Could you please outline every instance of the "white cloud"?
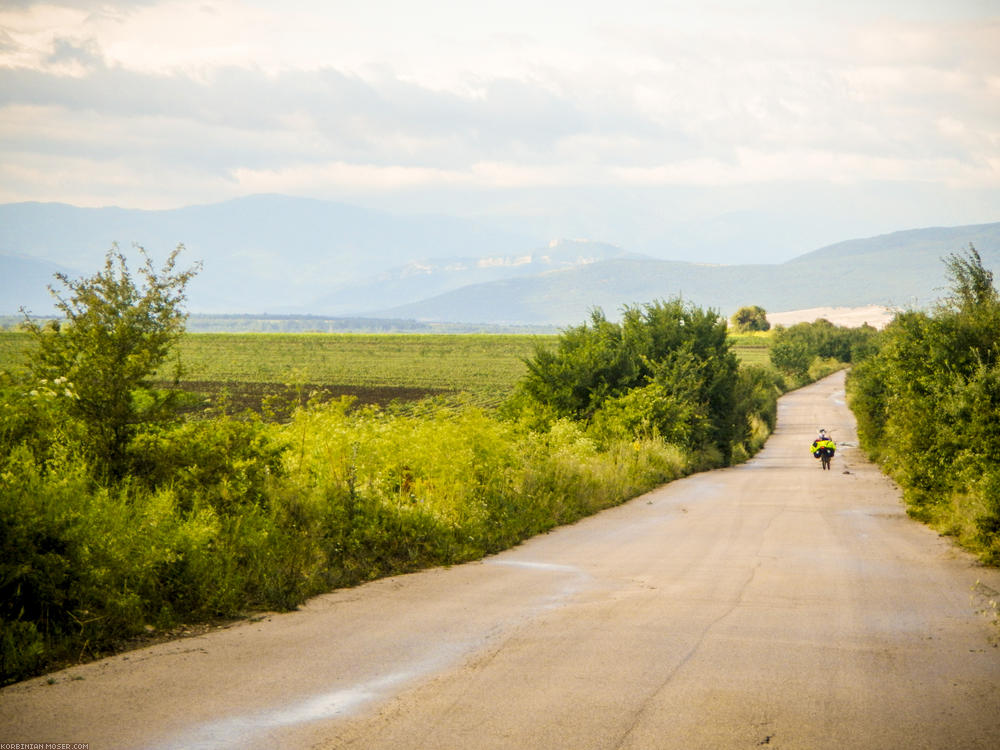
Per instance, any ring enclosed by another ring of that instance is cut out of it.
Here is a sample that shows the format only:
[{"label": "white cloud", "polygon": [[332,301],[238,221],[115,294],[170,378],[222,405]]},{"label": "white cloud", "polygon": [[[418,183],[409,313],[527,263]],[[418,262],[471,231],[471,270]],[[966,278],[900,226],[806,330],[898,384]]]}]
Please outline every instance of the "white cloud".
[{"label": "white cloud", "polygon": [[713,189],[756,185],[758,197],[778,183],[938,185],[941,190],[1000,190],[1000,73],[1000,15],[983,2],[760,2],[574,2],[348,2],[197,0],[92,3],[54,0],[46,4],[6,3],[0,13],[0,200],[60,200],[151,207],[220,199],[255,191],[320,196],[425,191],[567,190],[591,186],[624,189],[672,186]]},{"label": "white cloud", "polygon": [[257,169],[237,168],[232,173],[241,194],[276,193],[307,195],[350,189],[363,192],[421,187],[460,186],[472,182],[468,175],[443,169],[433,168],[378,165],[338,162],[303,164],[275,169]]}]

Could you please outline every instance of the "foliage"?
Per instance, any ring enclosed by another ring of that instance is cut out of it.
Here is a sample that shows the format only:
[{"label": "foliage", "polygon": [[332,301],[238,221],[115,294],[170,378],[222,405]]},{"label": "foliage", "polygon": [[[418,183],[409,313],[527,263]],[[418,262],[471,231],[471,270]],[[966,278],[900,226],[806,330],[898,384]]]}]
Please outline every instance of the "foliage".
[{"label": "foliage", "polygon": [[777,326],[770,352],[770,358],[772,365],[791,380],[793,385],[800,385],[815,379],[821,374],[838,368],[842,364],[856,363],[873,354],[877,347],[876,340],[878,331],[867,324],[859,328],[838,327],[823,318],[811,323],[799,323],[789,327]]},{"label": "foliage", "polygon": [[804,338],[786,334],[780,330],[770,351],[771,362],[777,370],[797,380],[804,380],[808,372],[809,367],[816,355]]},{"label": "foliage", "polygon": [[283,455],[288,448],[287,443],[277,437],[274,430],[255,417],[234,419],[223,416],[206,421],[193,421],[166,428],[147,429],[138,435],[129,447],[130,482],[153,492],[168,487],[178,494],[180,507],[188,511],[198,499],[204,500],[220,513],[237,513],[247,506],[267,503],[268,478],[279,476],[282,470]]},{"label": "foliage", "polygon": [[884,332],[879,352],[854,369],[849,379],[849,393],[863,447],[901,485],[911,514],[959,537],[962,542],[980,551],[985,560],[1000,564],[1000,475],[994,447],[1000,444],[1000,304],[990,272],[982,266],[980,257],[971,246],[965,255],[952,255],[945,261],[952,281],[952,292],[932,313],[910,312],[900,314]]},{"label": "foliage", "polygon": [[738,363],[727,337],[725,321],[713,312],[690,306],[678,299],[667,302],[660,301],[640,307],[625,307],[621,324],[609,322],[599,309],[592,314],[590,323],[565,330],[555,349],[539,349],[528,363],[528,373],[520,385],[519,404],[545,405],[555,416],[594,424],[603,435],[618,431],[624,436],[668,436],[686,450],[717,450],[727,462],[731,454],[733,434],[739,420],[733,405]]},{"label": "foliage", "polygon": [[763,447],[765,441],[777,426],[777,399],[785,389],[785,383],[778,373],[771,368],[758,365],[748,365],[740,369],[735,392],[735,411],[741,418],[740,425],[743,429],[743,433],[737,433],[734,439],[735,458],[741,460],[753,455]]},{"label": "foliage", "polygon": [[[58,308],[65,316],[65,322],[41,325],[27,317],[26,326],[37,342],[29,363],[31,374],[41,383],[65,383],[74,396],[63,402],[69,417],[80,421],[84,428],[79,432],[98,467],[110,477],[119,478],[126,473],[126,449],[139,424],[163,420],[170,412],[169,398],[151,392],[149,378],[159,368],[182,331],[185,317],[180,307],[184,299],[184,288],[198,269],[173,272],[181,245],[171,253],[159,274],[154,268],[151,259],[139,248],[146,262],[140,272],[145,286],[138,286],[127,268],[125,257],[114,248],[106,256],[104,270],[87,279],[72,280],[62,274],[55,275],[65,288],[65,297],[54,291]],[[147,399],[137,398],[137,391],[147,390]]]},{"label": "foliage", "polygon": [[[136,473],[117,483],[100,482],[87,454],[73,448],[80,441],[62,438],[66,423],[56,401],[64,397],[57,393],[24,394],[10,386],[0,406],[0,564],[0,632],[0,660],[4,679],[29,674],[47,663],[84,653],[95,656],[152,626],[163,627],[185,620],[235,614],[259,595],[251,584],[256,574],[247,550],[276,537],[255,537],[247,530],[265,522],[274,511],[266,501],[270,486],[280,478],[285,444],[262,423],[227,420],[157,427],[140,433],[129,448]],[[276,553],[268,568],[283,558]]]},{"label": "foliage", "polygon": [[88,464],[68,457],[37,462],[26,445],[14,448],[0,468],[0,624],[4,633],[0,656],[4,679],[17,679],[58,660],[99,655],[150,629],[163,630],[191,620],[234,616],[255,608],[289,609],[315,593],[389,574],[478,558],[545,530],[622,501],[691,470],[685,454],[661,441],[614,443],[600,450],[577,424],[559,419],[542,433],[496,419],[473,407],[418,416],[351,408],[348,400],[301,408],[287,425],[217,419],[148,431],[131,446],[144,473],[113,487],[93,482]]},{"label": "foliage", "polygon": [[[738,368],[722,322],[713,314],[670,303],[629,311],[621,324],[600,325],[599,337],[583,331],[584,355],[606,364],[602,399],[581,398],[591,411],[585,419],[557,412],[556,403],[519,396],[502,418],[470,401],[432,399],[408,410],[359,407],[349,399],[298,404],[287,420],[272,424],[252,415],[227,416],[219,410],[155,420],[159,395],[146,389],[148,371],[137,367],[130,402],[134,410],[116,473],[90,441],[89,423],[77,409],[79,386],[63,375],[0,371],[0,681],[17,680],[51,666],[108,653],[149,632],[164,632],[183,623],[233,617],[255,609],[290,609],[316,593],[385,575],[474,559],[629,498],[682,475],[752,453],[773,424],[777,381],[772,369],[758,367]],[[27,339],[36,352],[62,351],[42,338],[68,337],[74,326],[40,326]],[[425,357],[433,364],[449,359],[435,343],[422,355],[417,340],[400,342],[401,360]],[[304,337],[280,344],[304,353],[339,337]],[[448,337],[444,345],[469,353],[486,341]],[[106,341],[120,321],[113,316],[84,342]],[[170,269],[158,277],[161,293],[178,302]],[[123,283],[123,267],[110,264],[100,283]],[[157,328],[139,359],[154,361]],[[555,350],[558,342],[527,339],[527,344]],[[267,364],[292,377],[288,361]],[[527,366],[504,349],[498,356]],[[387,345],[392,352],[394,338],[373,339]]]},{"label": "foliage", "polygon": [[770,330],[770,324],[766,316],[766,311],[760,306],[755,305],[742,307],[734,313],[730,319],[736,332],[742,333],[758,331],[762,332]]}]

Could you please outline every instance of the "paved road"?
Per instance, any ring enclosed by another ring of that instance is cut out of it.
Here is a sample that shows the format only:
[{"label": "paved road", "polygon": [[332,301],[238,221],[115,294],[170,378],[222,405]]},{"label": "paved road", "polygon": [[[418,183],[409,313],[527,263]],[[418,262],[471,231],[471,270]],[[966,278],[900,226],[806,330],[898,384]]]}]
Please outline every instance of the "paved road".
[{"label": "paved road", "polygon": [[[0,741],[90,742],[90,748],[426,748],[430,749],[533,748],[999,748],[1000,742],[1000,629],[982,611],[1000,586],[1000,571],[981,568],[930,530],[906,519],[896,489],[859,454],[840,374],[782,399],[778,430],[760,455],[746,465],[680,480],[610,511],[538,538],[482,562],[391,579],[318,598],[299,611],[115,657],[0,692]],[[830,472],[822,472],[806,447],[820,425],[831,431],[842,447]]]}]

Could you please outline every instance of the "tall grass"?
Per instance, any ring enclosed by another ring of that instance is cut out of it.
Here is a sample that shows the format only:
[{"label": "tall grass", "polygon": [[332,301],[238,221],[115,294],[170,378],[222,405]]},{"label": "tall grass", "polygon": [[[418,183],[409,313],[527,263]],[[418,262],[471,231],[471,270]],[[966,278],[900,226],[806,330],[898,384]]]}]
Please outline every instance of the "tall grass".
[{"label": "tall grass", "polygon": [[[5,680],[20,678],[49,665],[112,652],[133,636],[187,622],[233,616],[255,609],[290,609],[316,593],[382,576],[474,559],[624,500],[696,468],[686,456],[662,441],[620,442],[599,449],[579,425],[562,420],[543,434],[497,420],[475,406],[417,417],[371,409],[351,412],[345,400],[299,410],[285,426],[218,419],[203,430],[186,425],[147,438],[135,447],[137,461],[161,461],[154,472],[112,488],[94,483],[87,465],[52,448],[42,460],[26,445],[7,456],[0,478],[0,586],[3,633],[0,643],[0,664]],[[183,443],[187,452],[169,448]]]}]

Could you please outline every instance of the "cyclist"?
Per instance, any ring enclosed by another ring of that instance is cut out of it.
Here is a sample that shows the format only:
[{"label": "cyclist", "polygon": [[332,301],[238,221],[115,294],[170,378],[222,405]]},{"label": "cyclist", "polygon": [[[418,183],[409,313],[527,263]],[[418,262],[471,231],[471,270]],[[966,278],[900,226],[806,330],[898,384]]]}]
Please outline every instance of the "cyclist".
[{"label": "cyclist", "polygon": [[812,442],[811,451],[814,456],[819,459],[827,458],[822,462],[822,468],[826,469],[829,465],[829,459],[832,459],[836,449],[836,445],[824,429],[820,429],[818,437]]}]

